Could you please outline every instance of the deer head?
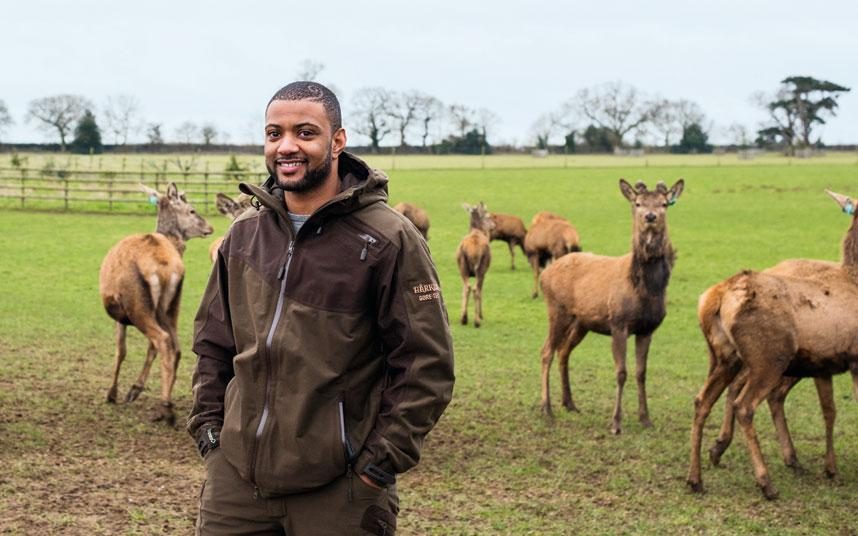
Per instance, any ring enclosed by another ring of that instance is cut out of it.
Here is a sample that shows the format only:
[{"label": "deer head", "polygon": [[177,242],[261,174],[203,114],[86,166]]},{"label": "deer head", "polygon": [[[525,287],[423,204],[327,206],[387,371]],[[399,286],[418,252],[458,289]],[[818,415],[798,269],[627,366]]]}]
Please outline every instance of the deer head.
[{"label": "deer head", "polygon": [[141,190],[148,195],[150,200],[158,206],[158,215],[157,232],[169,236],[179,237],[182,241],[192,238],[210,235],[214,231],[206,220],[197,213],[194,208],[188,201],[184,192],[180,192],[174,183],[170,183],[167,188],[166,193],[162,194],[146,185],[140,184]]},{"label": "deer head", "polygon": [[494,222],[491,218],[484,203],[482,201],[477,205],[473,206],[463,202],[463,208],[470,214],[470,229],[476,229],[488,235],[495,226]]},{"label": "deer head", "polygon": [[684,179],[679,179],[669,190],[663,182],[659,181],[654,191],[649,191],[644,183],[640,181],[633,187],[624,179],[620,179],[619,186],[622,193],[631,204],[635,229],[661,231],[666,227],[666,212],[668,207],[674,204],[684,189]]}]

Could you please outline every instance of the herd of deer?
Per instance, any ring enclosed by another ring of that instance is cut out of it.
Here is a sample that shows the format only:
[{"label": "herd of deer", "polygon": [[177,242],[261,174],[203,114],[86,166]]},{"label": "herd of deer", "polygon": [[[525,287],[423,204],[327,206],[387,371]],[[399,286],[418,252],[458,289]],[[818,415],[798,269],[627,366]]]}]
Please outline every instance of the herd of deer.
[{"label": "herd of deer", "polygon": [[[698,320],[709,349],[709,374],[694,403],[688,485],[695,491],[703,491],[700,455],[703,426],[714,404],[726,389],[726,410],[718,438],[709,452],[711,464],[716,465],[731,442],[736,419],[745,434],[757,484],[767,499],[778,497],[765,464],[753,422],[756,407],[765,399],[770,407],[785,464],[799,467],[784,413],[784,399],[801,378],[813,377],[822,407],[826,434],[825,475],[836,476],[833,434],[835,411],[831,375],[851,371],[854,395],[858,399],[858,319],[853,308],[858,298],[858,200],[826,191],[853,220],[844,239],[842,261],[788,260],[761,272],[743,271],[704,291],[698,303]],[[534,274],[533,298],[542,288],[548,312],[548,333],[541,351],[542,412],[550,417],[549,368],[557,352],[564,409],[577,411],[571,395],[568,366],[570,354],[590,331],[610,336],[616,376],[616,395],[610,431],[621,434],[623,387],[626,381],[626,340],[634,334],[639,420],[644,427],[651,427],[645,385],[648,352],[652,336],[666,315],[666,292],[675,256],[668,234],[667,209],[676,202],[685,187],[682,178],[670,188],[660,181],[653,191],[640,181],[633,186],[620,178],[619,189],[631,206],[633,219],[631,253],[616,258],[581,252],[579,233],[568,220],[546,211],[534,215],[529,231],[517,216],[490,213],[484,203],[463,206],[470,216],[470,228],[455,252],[463,285],[460,323],[468,324],[468,301],[473,294],[475,327],[483,324],[482,286],[491,261],[490,240],[507,241],[514,271],[516,246],[525,254]],[[135,325],[150,341],[143,369],[124,400],[133,402],[143,390],[154,356],[160,355],[161,395],[155,418],[175,424],[171,394],[180,357],[177,322],[184,271],[182,257],[187,239],[212,234],[212,227],[191,207],[183,193],[170,183],[165,195],[140,185],[158,209],[156,232],[125,237],[107,253],[100,270],[100,291],[106,311],[116,321],[116,362],[107,401],[116,403],[119,370],[126,355],[126,326]],[[408,202],[394,206],[428,241],[429,219],[425,210]],[[217,208],[233,219],[250,207],[250,198],[235,200],[218,193]],[[214,260],[221,238],[209,250]]]}]

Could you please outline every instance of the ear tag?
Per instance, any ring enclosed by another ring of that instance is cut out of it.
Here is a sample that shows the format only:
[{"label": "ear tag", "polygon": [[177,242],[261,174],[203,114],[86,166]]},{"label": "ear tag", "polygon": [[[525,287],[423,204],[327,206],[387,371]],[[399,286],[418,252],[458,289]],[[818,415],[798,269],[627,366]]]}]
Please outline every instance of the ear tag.
[{"label": "ear tag", "polygon": [[677,203],[677,199],[672,197],[667,201],[668,206],[672,206],[676,204]]},{"label": "ear tag", "polygon": [[158,203],[158,196],[154,194],[150,194],[149,198],[149,203],[152,205],[157,205]]},{"label": "ear tag", "polygon": [[855,212],[855,206],[853,205],[851,200],[847,200],[846,205],[842,208],[843,212],[849,215],[853,215]]}]

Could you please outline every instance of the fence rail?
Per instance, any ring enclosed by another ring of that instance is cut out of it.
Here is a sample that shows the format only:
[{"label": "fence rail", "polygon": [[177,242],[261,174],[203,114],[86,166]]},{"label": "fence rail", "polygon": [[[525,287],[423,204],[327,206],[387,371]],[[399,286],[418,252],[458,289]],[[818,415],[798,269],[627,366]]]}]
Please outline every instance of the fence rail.
[{"label": "fence rail", "polygon": [[238,195],[238,184],[243,181],[259,183],[265,179],[265,174],[252,172],[134,171],[50,170],[27,168],[0,168],[0,207],[45,208],[68,210],[113,211],[124,205],[123,211],[139,211],[149,203],[139,186],[141,183],[160,191],[173,181],[199,211],[207,214],[214,211],[215,193],[222,192],[232,196]]}]

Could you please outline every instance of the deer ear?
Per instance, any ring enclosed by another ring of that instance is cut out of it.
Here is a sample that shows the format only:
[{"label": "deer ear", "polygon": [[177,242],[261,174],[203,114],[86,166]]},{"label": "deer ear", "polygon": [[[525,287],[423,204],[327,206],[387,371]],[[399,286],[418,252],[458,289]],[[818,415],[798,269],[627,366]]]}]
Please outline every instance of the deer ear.
[{"label": "deer ear", "polygon": [[152,204],[156,204],[161,197],[161,195],[158,191],[151,188],[141,183],[139,183],[140,190],[148,196]]},{"label": "deer ear", "polygon": [[621,178],[619,181],[619,186],[622,193],[627,200],[634,203],[637,194],[629,183],[625,179]]},{"label": "deer ear", "polygon": [[671,188],[667,193],[668,199],[668,203],[671,204],[675,203],[677,198],[680,196],[684,189],[684,179],[680,178]]},{"label": "deer ear", "polygon": [[462,203],[462,206],[465,211],[470,212],[472,212],[471,211],[473,207],[467,203]]},{"label": "deer ear", "polygon": [[218,192],[216,195],[216,206],[219,212],[224,215],[230,214],[234,210],[240,206],[228,196],[222,193]]},{"label": "deer ear", "polygon": [[168,186],[166,192],[167,197],[171,200],[176,200],[180,198],[180,194],[175,183],[171,182]]},{"label": "deer ear", "polygon": [[826,189],[825,192],[837,202],[843,212],[850,215],[854,214],[856,211],[856,202],[852,199],[847,196],[840,194],[836,193]]}]

